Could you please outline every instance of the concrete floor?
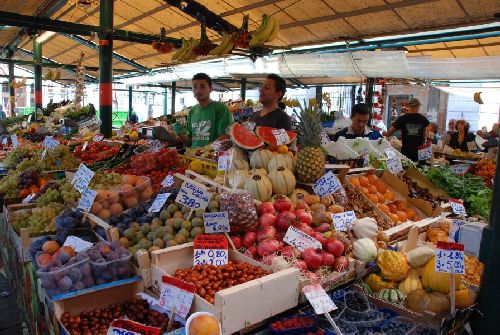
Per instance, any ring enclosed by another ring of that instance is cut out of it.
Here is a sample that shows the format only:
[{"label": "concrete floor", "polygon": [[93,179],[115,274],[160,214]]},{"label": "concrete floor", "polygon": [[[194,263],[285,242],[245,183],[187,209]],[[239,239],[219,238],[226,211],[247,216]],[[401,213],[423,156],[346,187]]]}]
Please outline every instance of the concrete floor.
[{"label": "concrete floor", "polygon": [[[17,303],[16,297],[13,291],[11,290],[5,277],[1,270],[0,271],[0,335],[23,335],[23,328],[21,322],[21,318]],[[2,270],[1,263],[1,257],[0,260],[0,269]]]}]

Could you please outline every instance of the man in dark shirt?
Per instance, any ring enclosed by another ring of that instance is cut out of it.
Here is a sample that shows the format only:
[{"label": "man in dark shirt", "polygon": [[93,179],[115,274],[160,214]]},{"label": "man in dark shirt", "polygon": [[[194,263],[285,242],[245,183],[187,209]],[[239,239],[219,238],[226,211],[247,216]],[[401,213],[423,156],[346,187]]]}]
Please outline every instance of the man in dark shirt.
[{"label": "man in dark shirt", "polygon": [[409,102],[408,107],[409,107],[408,112],[404,115],[399,117],[388,131],[383,133],[384,136],[392,136],[399,129],[402,133],[402,148],[401,153],[413,161],[418,162],[418,148],[425,143],[425,130],[430,122],[426,117],[418,112],[421,104],[419,100],[413,97]]},{"label": "man in dark shirt", "polygon": [[348,139],[354,139],[360,137],[367,138],[371,140],[375,140],[381,138],[381,134],[377,131],[367,126],[370,116],[370,110],[366,104],[361,103],[353,106],[351,113],[351,126],[345,128],[339,131],[334,135],[333,140],[336,141],[341,137]]}]

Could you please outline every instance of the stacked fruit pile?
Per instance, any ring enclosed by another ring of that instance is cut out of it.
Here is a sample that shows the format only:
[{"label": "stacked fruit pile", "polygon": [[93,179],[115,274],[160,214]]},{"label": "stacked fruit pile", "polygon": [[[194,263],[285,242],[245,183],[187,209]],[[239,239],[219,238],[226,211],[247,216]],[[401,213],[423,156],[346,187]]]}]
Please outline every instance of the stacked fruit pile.
[{"label": "stacked fruit pile", "polygon": [[116,145],[111,145],[106,142],[92,142],[86,146],[85,150],[83,150],[85,144],[80,145],[75,148],[74,152],[75,156],[81,160],[85,164],[99,161],[108,159],[115,156],[120,150],[120,146]]}]

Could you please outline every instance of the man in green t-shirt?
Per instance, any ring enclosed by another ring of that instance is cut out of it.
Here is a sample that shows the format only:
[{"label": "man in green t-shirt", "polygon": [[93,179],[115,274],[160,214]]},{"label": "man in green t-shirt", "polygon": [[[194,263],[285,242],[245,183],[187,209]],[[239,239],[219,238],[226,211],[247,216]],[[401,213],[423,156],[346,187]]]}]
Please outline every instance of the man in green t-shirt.
[{"label": "man in green t-shirt", "polygon": [[209,94],[213,91],[211,78],[206,73],[197,73],[192,80],[192,84],[193,94],[199,103],[190,109],[187,116],[187,125],[188,135],[179,135],[186,145],[190,145],[193,149],[204,146],[214,141],[222,135],[226,133],[226,128],[233,123],[233,118],[227,106],[223,103],[212,101]]}]

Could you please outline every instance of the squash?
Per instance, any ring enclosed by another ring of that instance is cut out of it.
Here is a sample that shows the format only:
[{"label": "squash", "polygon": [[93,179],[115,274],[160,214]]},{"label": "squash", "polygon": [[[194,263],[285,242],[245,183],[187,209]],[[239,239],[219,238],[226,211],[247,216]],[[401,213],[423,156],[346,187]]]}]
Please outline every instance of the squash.
[{"label": "squash", "polygon": [[381,271],[383,278],[389,280],[396,281],[400,281],[404,280],[407,276],[409,269],[406,259],[402,253],[390,250],[386,250],[379,254],[377,260],[377,264]]},{"label": "squash", "polygon": [[374,260],[377,256],[377,247],[374,241],[368,238],[362,238],[357,240],[353,244],[353,255],[355,259],[365,262],[370,262]]},{"label": "squash", "polygon": [[[476,293],[471,290],[467,288],[463,288],[458,290],[455,292],[455,306],[460,309],[467,308],[474,304],[476,299]],[[448,295],[450,297],[451,295],[451,291]]]},{"label": "squash", "polygon": [[387,302],[394,303],[398,304],[403,302],[406,298],[406,294],[405,294],[399,290],[394,288],[387,288],[380,291],[377,296],[381,299]]},{"label": "squash", "polygon": [[270,170],[269,175],[269,179],[272,185],[273,193],[278,194],[288,194],[292,193],[295,188],[296,184],[296,179],[293,173],[285,167],[281,166],[274,170]]},{"label": "squash", "polygon": [[355,220],[352,225],[352,229],[354,234],[357,238],[369,238],[375,241],[378,235],[378,228],[377,223],[375,219],[368,217],[366,217],[361,219]]},{"label": "squash", "polygon": [[246,170],[230,170],[228,174],[228,181],[229,187],[234,188],[243,189],[245,184],[246,180],[251,177],[250,173]]},{"label": "squash", "polygon": [[[447,295],[450,291],[450,274],[442,272],[435,272],[435,257],[432,257],[427,263],[423,269],[421,274],[422,282],[424,288],[439,292]],[[454,277],[455,283],[455,287],[459,287],[461,275],[455,274]]]},{"label": "squash", "polygon": [[257,174],[259,175],[268,176],[268,171],[266,169],[262,168],[254,168],[250,170],[249,173],[253,175]]},{"label": "squash", "polygon": [[238,170],[249,170],[250,167],[248,161],[244,160],[234,159],[232,161],[232,168]]},{"label": "squash", "polygon": [[432,312],[437,314],[447,312],[450,310],[450,302],[449,298],[445,295],[441,293],[437,292],[432,292],[428,293],[427,291],[422,289],[418,289],[408,294],[404,302],[405,307],[415,312],[420,313],[427,311]]},{"label": "squash", "polygon": [[245,181],[244,189],[251,193],[253,198],[260,201],[268,201],[272,194],[272,186],[267,176],[257,175],[253,175]]},{"label": "squash", "polygon": [[392,281],[387,281],[383,280],[380,276],[374,273],[370,273],[365,279],[365,282],[374,292],[378,292],[384,289],[389,288],[395,288],[397,287],[397,283]]},{"label": "squash", "polygon": [[423,287],[418,274],[418,270],[414,269],[412,269],[406,279],[399,283],[398,289],[405,294],[409,294],[411,292],[418,289],[423,289]]},{"label": "squash", "polygon": [[274,155],[271,151],[266,149],[261,149],[263,150],[258,150],[252,153],[250,159],[250,166],[253,168],[262,168],[267,169],[268,167],[269,162]]},{"label": "squash", "polygon": [[248,161],[247,154],[241,149],[238,147],[234,146],[229,149],[229,150],[233,160],[239,160]]},{"label": "squash", "polygon": [[277,154],[272,157],[269,161],[268,165],[267,166],[268,171],[270,171],[276,169],[280,166],[284,166],[294,173],[295,171],[294,160],[292,156],[288,154]]},{"label": "squash", "polygon": [[423,247],[418,247],[406,253],[406,258],[409,264],[414,268],[418,268],[424,266],[434,255],[435,257],[435,252],[432,248],[425,246],[421,246]]}]

